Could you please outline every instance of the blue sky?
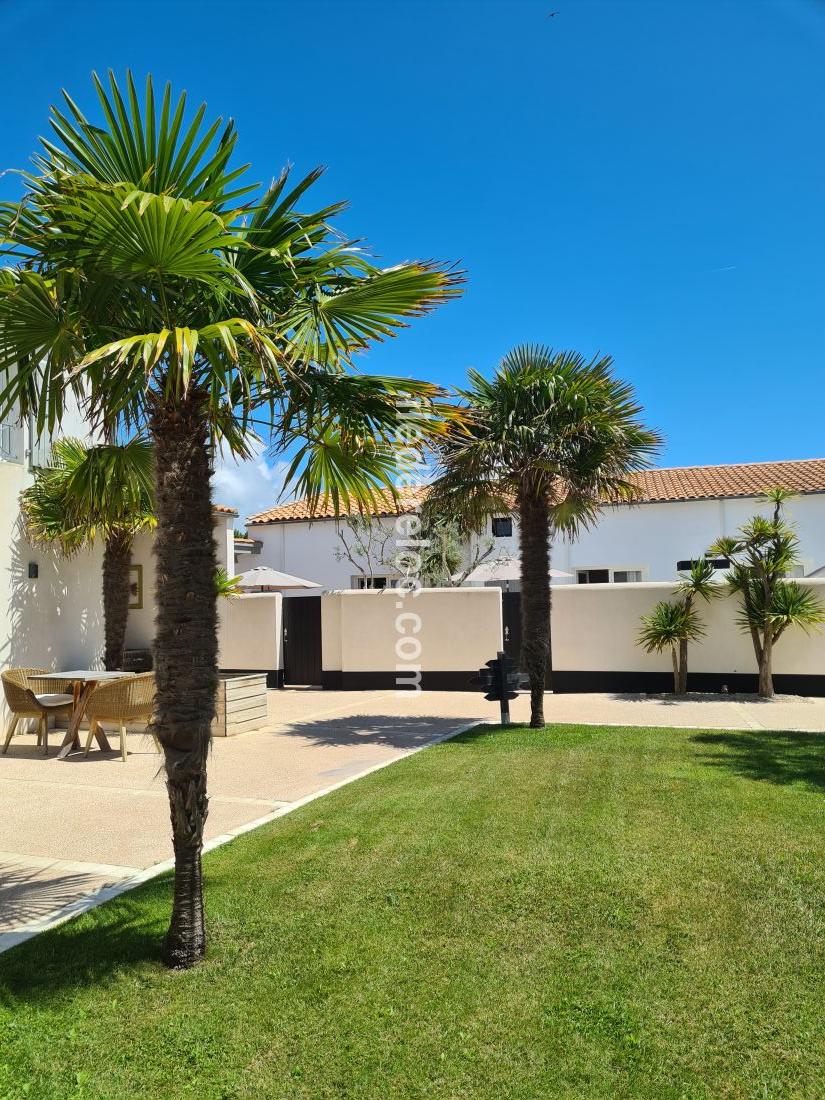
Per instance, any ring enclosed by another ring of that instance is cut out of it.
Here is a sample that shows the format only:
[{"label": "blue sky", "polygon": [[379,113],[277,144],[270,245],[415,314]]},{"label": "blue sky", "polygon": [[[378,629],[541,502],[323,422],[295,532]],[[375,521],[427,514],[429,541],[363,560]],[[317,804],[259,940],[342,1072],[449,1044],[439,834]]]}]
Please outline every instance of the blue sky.
[{"label": "blue sky", "polygon": [[[7,0],[0,4],[0,30],[7,45],[1,76],[2,167],[24,167],[61,86],[91,108],[90,70],[149,71],[238,122],[241,155],[265,181],[289,161],[300,172],[328,165],[316,197],[351,201],[342,228],[367,239],[388,263],[421,256],[460,262],[468,271],[466,294],[363,359],[365,368],[460,384],[469,365],[488,372],[513,343],[532,341],[614,355],[618,372],[636,385],[649,420],[667,435],[663,465],[825,456],[825,264],[825,1],[812,0],[548,0],[544,2],[445,2],[159,3],[125,4]],[[278,468],[262,463],[267,474],[253,492],[270,500]],[[15,176],[4,176],[0,193],[15,194]]]}]

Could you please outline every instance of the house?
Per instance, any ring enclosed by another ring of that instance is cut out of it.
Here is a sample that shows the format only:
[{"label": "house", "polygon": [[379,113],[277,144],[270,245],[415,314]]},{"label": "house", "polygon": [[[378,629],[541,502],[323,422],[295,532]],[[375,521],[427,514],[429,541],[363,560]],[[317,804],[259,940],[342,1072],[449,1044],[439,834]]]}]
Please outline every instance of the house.
[{"label": "house", "polygon": [[[619,583],[673,580],[720,535],[731,534],[755,512],[766,509],[759,496],[769,489],[782,486],[798,494],[787,506],[788,518],[796,525],[803,558],[794,575],[811,576],[825,573],[825,459],[654,469],[633,475],[640,492],[635,503],[606,505],[596,525],[572,541],[556,538],[552,548],[552,566],[570,576],[556,578],[554,584]],[[417,513],[426,497],[426,486],[404,492],[397,506],[388,495],[385,507],[376,511],[368,532],[354,530],[347,519],[336,521],[331,508],[321,508],[312,518],[305,500],[289,502],[248,517],[248,533],[261,548],[254,562],[317,581],[327,590],[386,587],[397,583],[400,574],[393,564],[397,517]],[[490,549],[490,558],[519,556],[518,519],[511,515],[493,516],[480,540],[482,551]],[[721,572],[728,563],[719,560]]]},{"label": "house", "polygon": [[[48,549],[30,545],[19,510],[19,495],[33,482],[35,468],[47,464],[52,441],[45,438],[38,441],[30,423],[10,420],[0,423],[0,668],[13,667],[76,668],[98,666],[103,650],[102,594],[102,546],[98,544],[67,559]],[[134,605],[129,614],[126,643],[128,648],[150,649],[154,632],[154,566],[151,533],[139,534],[133,547]],[[213,517],[218,564],[231,571],[233,560],[233,525],[238,513],[228,505],[215,504]],[[88,437],[88,428],[78,410],[68,409],[62,426],[65,434]]]}]

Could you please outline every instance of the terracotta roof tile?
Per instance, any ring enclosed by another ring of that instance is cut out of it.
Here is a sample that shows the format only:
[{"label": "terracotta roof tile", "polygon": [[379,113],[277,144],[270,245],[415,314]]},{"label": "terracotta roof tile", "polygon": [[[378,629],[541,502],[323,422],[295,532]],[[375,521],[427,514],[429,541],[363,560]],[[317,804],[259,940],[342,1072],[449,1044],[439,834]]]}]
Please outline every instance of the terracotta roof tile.
[{"label": "terracotta roof tile", "polygon": [[230,515],[238,515],[238,510],[230,506],[218,503],[213,503],[212,508],[215,513]]},{"label": "terracotta roof tile", "polygon": [[[725,465],[653,469],[635,474],[632,479],[640,488],[639,503],[654,503],[757,496],[772,488],[781,487],[799,493],[825,493],[825,459],[803,460]],[[298,500],[249,516],[248,526],[285,522],[335,518],[332,507],[319,507],[313,518],[305,500]],[[375,511],[375,515],[393,515],[412,510],[426,498],[427,486],[404,491],[397,507],[387,493],[385,510]]]},{"label": "terracotta roof tile", "polygon": [[[291,521],[306,521],[310,519],[326,519],[335,518],[335,511],[331,504],[319,505],[315,513],[311,514],[306,500],[296,500],[250,516],[247,522],[248,526]],[[421,504],[426,497],[428,489],[426,485],[401,491],[397,503],[388,492],[379,494],[385,503],[372,514],[379,516],[399,515],[413,510]]]}]

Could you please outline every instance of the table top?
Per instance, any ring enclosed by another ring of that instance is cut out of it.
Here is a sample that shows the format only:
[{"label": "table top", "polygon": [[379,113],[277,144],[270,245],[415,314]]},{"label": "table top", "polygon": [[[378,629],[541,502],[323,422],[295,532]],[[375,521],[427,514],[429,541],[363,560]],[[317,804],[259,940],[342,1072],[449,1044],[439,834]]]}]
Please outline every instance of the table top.
[{"label": "table top", "polygon": [[135,675],[131,672],[116,671],[82,670],[71,670],[73,671],[60,672],[56,673],[50,672],[42,675],[41,678],[47,678],[53,680],[63,680],[77,682],[100,681],[125,677]]}]

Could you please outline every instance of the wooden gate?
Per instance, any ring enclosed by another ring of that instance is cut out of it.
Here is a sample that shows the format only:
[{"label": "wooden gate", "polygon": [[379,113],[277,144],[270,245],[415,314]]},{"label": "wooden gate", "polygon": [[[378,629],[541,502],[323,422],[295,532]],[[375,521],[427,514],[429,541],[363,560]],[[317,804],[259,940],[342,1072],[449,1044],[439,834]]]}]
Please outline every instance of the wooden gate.
[{"label": "wooden gate", "polygon": [[282,602],[283,614],[283,639],[284,683],[298,685],[320,685],[322,678],[321,643],[321,596],[316,596],[302,597],[285,597]]}]

